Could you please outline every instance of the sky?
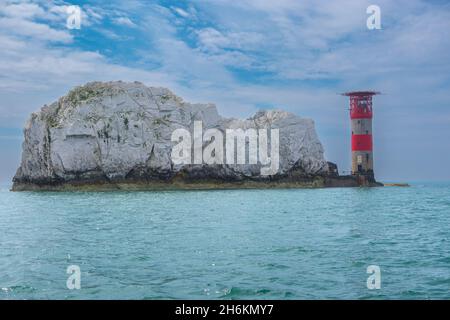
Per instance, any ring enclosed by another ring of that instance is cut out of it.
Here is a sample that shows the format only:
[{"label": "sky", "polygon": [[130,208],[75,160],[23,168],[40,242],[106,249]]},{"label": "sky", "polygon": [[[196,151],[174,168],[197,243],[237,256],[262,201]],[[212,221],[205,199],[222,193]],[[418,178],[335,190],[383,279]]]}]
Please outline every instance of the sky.
[{"label": "sky", "polygon": [[[384,93],[374,98],[374,153],[376,178],[384,181],[450,180],[450,1],[388,0],[321,1],[315,0],[270,0],[126,1],[0,1],[0,182],[9,182],[20,162],[23,126],[31,113],[63,96],[73,87],[91,81],[140,81],[150,86],[165,86],[188,102],[214,102],[222,116],[248,118],[259,109],[282,109],[314,120],[327,160],[337,163],[340,171],[348,171],[350,167],[350,124],[347,99],[338,93],[354,90],[375,90]],[[68,29],[66,8],[75,4],[82,9],[80,29]],[[378,5],[381,13],[381,29],[367,29],[368,5]]]}]

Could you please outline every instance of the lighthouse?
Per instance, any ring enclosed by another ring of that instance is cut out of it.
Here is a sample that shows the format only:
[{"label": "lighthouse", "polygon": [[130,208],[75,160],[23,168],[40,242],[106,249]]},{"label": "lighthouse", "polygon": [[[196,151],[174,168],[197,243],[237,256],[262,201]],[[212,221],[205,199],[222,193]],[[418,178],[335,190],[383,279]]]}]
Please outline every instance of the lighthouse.
[{"label": "lighthouse", "polygon": [[372,104],[372,97],[380,92],[371,91],[355,91],[341,94],[350,98],[351,139],[352,163],[352,174],[358,177],[359,182],[363,184],[375,182],[374,171],[372,128],[373,111]]}]

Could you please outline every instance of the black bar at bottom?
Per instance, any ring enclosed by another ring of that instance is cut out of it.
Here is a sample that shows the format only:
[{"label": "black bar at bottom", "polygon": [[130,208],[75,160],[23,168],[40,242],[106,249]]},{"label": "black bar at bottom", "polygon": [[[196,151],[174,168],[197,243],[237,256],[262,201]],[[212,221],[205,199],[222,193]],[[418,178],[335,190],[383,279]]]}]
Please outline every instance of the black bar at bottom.
[{"label": "black bar at bottom", "polygon": [[403,316],[411,314],[417,316],[418,312],[425,311],[435,313],[441,311],[446,312],[450,306],[450,301],[408,301],[404,300],[388,301],[320,300],[303,301],[295,300],[282,301],[278,300],[237,300],[232,301],[224,300],[177,300],[115,301],[111,300],[75,301],[20,301],[15,300],[11,301],[0,301],[0,309],[3,313],[10,310],[16,316],[24,313],[36,315],[40,313],[48,315],[65,309],[71,316],[85,317],[95,311],[103,316],[110,315],[117,317],[129,317],[135,314],[140,314],[142,318],[151,319],[265,319],[298,319],[312,316],[330,315],[334,316],[354,314],[361,318],[378,316],[384,318],[388,314],[386,309],[398,308]]}]

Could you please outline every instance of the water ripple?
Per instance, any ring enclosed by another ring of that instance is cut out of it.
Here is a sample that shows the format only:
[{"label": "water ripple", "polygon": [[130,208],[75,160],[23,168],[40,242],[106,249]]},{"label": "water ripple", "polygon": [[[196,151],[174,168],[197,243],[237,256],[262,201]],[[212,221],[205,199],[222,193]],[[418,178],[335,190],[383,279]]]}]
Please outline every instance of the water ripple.
[{"label": "water ripple", "polygon": [[[337,299],[450,299],[450,257],[448,252],[450,235],[450,188],[448,184],[416,184],[409,188],[282,190],[249,190],[145,192],[13,193],[5,189],[0,191],[0,299]],[[367,265],[380,265],[382,273],[382,289],[371,291],[366,288]],[[68,290],[66,286],[68,265],[78,265],[82,269],[81,290]]]}]

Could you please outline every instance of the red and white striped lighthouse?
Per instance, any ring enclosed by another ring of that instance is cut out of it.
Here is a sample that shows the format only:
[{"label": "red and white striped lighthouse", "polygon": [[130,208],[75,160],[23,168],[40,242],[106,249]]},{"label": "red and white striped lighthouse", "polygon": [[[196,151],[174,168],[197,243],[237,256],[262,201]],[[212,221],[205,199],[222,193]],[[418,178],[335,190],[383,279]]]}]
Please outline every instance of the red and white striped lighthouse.
[{"label": "red and white striped lighthouse", "polygon": [[369,182],[375,181],[374,177],[373,162],[373,150],[372,127],[373,110],[372,107],[372,96],[379,94],[379,92],[369,91],[357,91],[344,93],[342,94],[350,97],[350,108],[351,128],[352,132],[351,136],[352,152],[352,174],[366,177]]}]

